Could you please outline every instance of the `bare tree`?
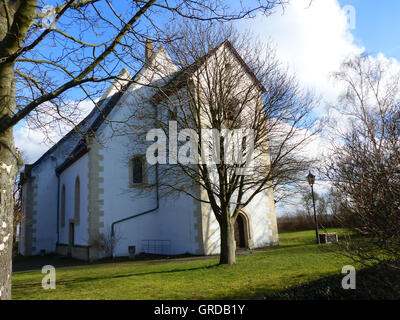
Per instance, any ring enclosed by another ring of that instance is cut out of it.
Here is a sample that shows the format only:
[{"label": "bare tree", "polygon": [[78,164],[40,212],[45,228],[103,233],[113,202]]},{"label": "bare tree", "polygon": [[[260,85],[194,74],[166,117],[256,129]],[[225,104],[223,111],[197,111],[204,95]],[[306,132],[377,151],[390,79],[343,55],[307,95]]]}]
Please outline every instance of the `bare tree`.
[{"label": "bare tree", "polygon": [[104,251],[106,259],[107,258],[112,258],[114,257],[115,249],[116,248],[118,244],[123,238],[121,234],[117,228],[117,230],[113,230],[110,226],[106,226],[104,234],[96,234],[90,238],[89,247],[94,248]]},{"label": "bare tree", "polygon": [[[301,196],[301,203],[300,208],[296,210],[296,214],[313,220],[314,213],[313,208],[313,200],[311,192],[309,186],[303,186],[299,188],[299,193]],[[324,216],[327,212],[327,202],[323,194],[319,194],[321,193],[314,191],[314,198],[316,209],[317,217],[319,218]]]},{"label": "bare tree", "polygon": [[13,126],[23,119],[36,126],[51,125],[58,126],[61,120],[73,125],[80,112],[76,107],[79,100],[87,98],[94,99],[103,88],[100,84],[116,78],[116,71],[123,63],[134,69],[142,59],[139,54],[147,38],[163,41],[169,41],[162,34],[159,21],[172,20],[178,16],[187,19],[212,20],[230,20],[253,16],[257,12],[271,13],[273,8],[285,1],[259,1],[255,7],[241,6],[236,10],[232,10],[222,2],[217,0],[194,1],[190,0],[178,0],[174,1],[138,0],[124,2],[107,0],[68,0],[53,8],[45,7],[46,1],[28,0],[2,0],[0,6],[0,162],[1,174],[0,179],[1,191],[0,222],[0,299],[9,299],[11,295],[11,263],[13,218],[13,182],[21,164],[21,158],[14,146]]},{"label": "bare tree", "polygon": [[345,85],[345,90],[337,104],[336,109],[349,118],[348,126],[339,131],[336,124],[335,131],[341,134],[334,137],[335,143],[332,150],[334,155],[328,167],[328,175],[335,187],[341,214],[339,215],[344,226],[349,228],[355,232],[356,236],[362,236],[362,240],[350,238],[344,242],[347,254],[353,259],[366,265],[377,263],[399,270],[400,266],[400,124],[400,94],[399,87],[400,73],[394,69],[390,62],[381,61],[368,56],[352,57],[344,62],[340,71],[335,74],[336,78]]},{"label": "bare tree", "polygon": [[[235,258],[234,223],[239,214],[256,196],[270,193],[279,186],[295,183],[302,180],[312,161],[299,152],[316,131],[316,119],[310,116],[316,100],[312,94],[302,90],[294,78],[280,66],[272,48],[251,40],[248,34],[239,34],[233,28],[214,23],[183,24],[179,25],[180,35],[176,41],[169,43],[167,47],[180,71],[165,85],[161,86],[152,98],[152,102],[155,107],[151,125],[169,137],[169,144],[175,139],[168,133],[174,128],[181,130],[177,138],[180,149],[169,146],[168,151],[161,146],[153,152],[159,163],[159,188],[161,196],[173,193],[183,193],[210,207],[220,225],[221,264],[234,264]],[[135,110],[135,118],[149,118],[149,106],[145,105],[142,112]],[[135,122],[134,128],[136,136],[148,132]],[[162,159],[169,153],[169,163]]]},{"label": "bare tree", "polygon": [[[311,191],[309,185],[302,185],[297,188],[296,195],[297,201],[291,204],[294,212],[288,212],[285,216],[278,218],[278,226],[280,231],[289,231],[310,230],[315,229],[313,202]],[[336,198],[330,190],[328,193],[314,191],[314,196],[318,225],[319,229],[325,230],[329,228],[337,227],[336,216],[338,215]]]}]

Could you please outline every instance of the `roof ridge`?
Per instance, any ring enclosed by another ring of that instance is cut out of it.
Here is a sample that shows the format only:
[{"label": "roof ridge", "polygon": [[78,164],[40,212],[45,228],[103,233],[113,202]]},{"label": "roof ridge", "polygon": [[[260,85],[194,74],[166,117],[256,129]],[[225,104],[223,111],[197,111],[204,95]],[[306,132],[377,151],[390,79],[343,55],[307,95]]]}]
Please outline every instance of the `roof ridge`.
[{"label": "roof ridge", "polygon": [[184,83],[186,77],[190,76],[204,64],[210,56],[212,56],[221,46],[226,45],[246,71],[249,75],[255,82],[260,89],[265,92],[266,90],[262,84],[257,78],[250,68],[239,54],[232,44],[228,39],[226,39],[212,49],[210,51],[194,61],[194,62],[184,67],[166,84],[161,88],[161,92],[157,92],[153,95],[152,99],[154,103],[158,103],[171,93],[170,88],[174,83],[178,87]]},{"label": "roof ridge", "polygon": [[[97,104],[96,102],[94,106],[87,116],[83,119],[67,133],[51,147],[37,160],[29,166],[32,168],[36,166],[47,156],[60,146],[67,140],[75,133],[79,135],[83,135],[89,131],[94,123],[97,122],[99,117],[102,117],[103,111],[106,109],[114,95],[118,93],[125,92],[131,82],[132,78],[125,80],[129,82],[119,88],[118,91],[111,95],[103,98],[107,92],[110,93],[109,89],[114,87],[115,81],[111,84],[103,95],[101,100]],[[96,112],[99,112],[99,115],[94,119],[92,124],[85,130],[80,130],[84,125],[89,123],[90,119],[93,118]],[[124,72],[129,70],[123,68],[119,74],[120,75]],[[79,143],[82,138],[77,141],[79,145]],[[117,103],[119,99],[114,102]],[[116,81],[120,81],[117,78]],[[109,111],[105,113],[109,114]]]},{"label": "roof ridge", "polygon": [[[78,133],[78,131],[79,127],[83,126],[90,118],[94,116],[94,113],[98,110],[95,105],[87,116],[83,119],[80,122],[64,135],[38,159],[32,164],[31,165],[32,168],[39,164],[47,155],[53,151],[69,138],[74,133]],[[105,100],[101,100],[99,104],[103,104]]]}]

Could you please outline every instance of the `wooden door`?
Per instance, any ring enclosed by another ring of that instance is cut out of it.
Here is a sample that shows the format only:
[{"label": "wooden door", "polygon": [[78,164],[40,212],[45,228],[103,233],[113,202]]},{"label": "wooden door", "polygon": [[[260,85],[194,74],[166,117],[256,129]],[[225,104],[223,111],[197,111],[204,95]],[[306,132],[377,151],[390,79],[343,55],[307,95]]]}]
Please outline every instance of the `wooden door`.
[{"label": "wooden door", "polygon": [[235,225],[235,235],[236,247],[239,248],[244,248],[246,247],[245,238],[244,221],[242,216],[240,215],[239,215],[236,220]]}]

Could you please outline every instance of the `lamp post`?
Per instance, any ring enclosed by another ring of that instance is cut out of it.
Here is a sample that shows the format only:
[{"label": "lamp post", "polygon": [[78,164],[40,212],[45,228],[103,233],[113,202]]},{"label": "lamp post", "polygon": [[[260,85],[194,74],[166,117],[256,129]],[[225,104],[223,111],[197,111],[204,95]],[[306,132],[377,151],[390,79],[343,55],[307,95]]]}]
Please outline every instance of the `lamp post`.
[{"label": "lamp post", "polygon": [[311,188],[312,197],[313,203],[314,216],[315,228],[316,232],[317,244],[320,244],[319,232],[318,227],[317,215],[316,214],[315,201],[313,189],[313,186],[315,182],[315,177],[310,171],[307,177],[308,183],[310,184]]}]

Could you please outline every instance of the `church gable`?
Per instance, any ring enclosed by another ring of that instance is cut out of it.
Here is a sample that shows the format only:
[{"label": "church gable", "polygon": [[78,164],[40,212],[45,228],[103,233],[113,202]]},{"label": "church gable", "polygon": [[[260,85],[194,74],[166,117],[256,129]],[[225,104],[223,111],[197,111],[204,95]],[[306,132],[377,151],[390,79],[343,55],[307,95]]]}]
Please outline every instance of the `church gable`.
[{"label": "church gable", "polygon": [[[161,243],[167,254],[177,254],[187,252],[201,254],[212,254],[219,251],[218,230],[215,219],[210,219],[210,210],[186,195],[179,195],[178,200],[159,199],[158,187],[146,189],[144,196],[138,196],[142,184],[158,185],[158,171],[145,170],[146,163],[145,156],[146,144],[116,131],[135,115],[135,108],[141,107],[151,121],[152,117],[148,112],[158,112],[155,101],[160,91],[165,95],[169,86],[176,89],[177,85],[185,86],[193,75],[201,69],[219,49],[226,49],[232,58],[249,77],[249,81],[257,81],[228,42],[224,42],[194,64],[183,70],[179,70],[163,47],[159,47],[153,54],[148,47],[147,61],[132,79],[125,69],[120,74],[120,79],[115,81],[104,94],[98,106],[78,126],[80,131],[73,130],[64,137],[35,163],[32,173],[34,188],[27,184],[24,188],[30,195],[31,208],[34,225],[26,232],[25,243],[32,242],[32,249],[27,250],[24,254],[36,254],[43,249],[49,252],[54,252],[54,247],[61,255],[70,252],[78,258],[93,260],[100,258],[107,254],[98,243],[110,237],[110,230],[122,233],[121,239],[115,249],[115,255],[126,255],[129,247],[136,246],[137,252],[161,253],[148,251],[153,243]],[[264,230],[258,231],[253,230],[249,218],[242,223],[248,228],[247,237],[242,242],[247,246],[261,246],[271,242],[264,234]],[[265,215],[266,205],[259,205],[254,211],[269,229]],[[143,122],[137,128],[145,133],[145,126]],[[212,236],[206,230],[213,229]],[[59,218],[64,222],[61,226]]]}]

